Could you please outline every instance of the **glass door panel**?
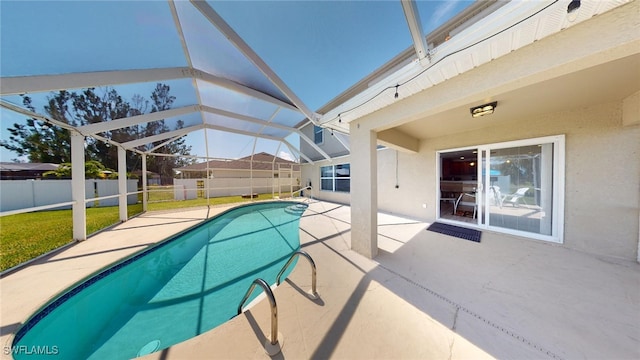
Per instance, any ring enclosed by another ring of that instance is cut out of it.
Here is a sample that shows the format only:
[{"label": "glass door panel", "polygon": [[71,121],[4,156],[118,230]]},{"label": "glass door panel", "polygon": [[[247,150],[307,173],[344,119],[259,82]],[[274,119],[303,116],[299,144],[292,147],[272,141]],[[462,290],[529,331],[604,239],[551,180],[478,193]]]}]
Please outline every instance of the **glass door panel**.
[{"label": "glass door panel", "polygon": [[479,191],[481,191],[478,184],[479,171],[478,154],[477,148],[468,148],[447,151],[439,153],[439,219],[443,219],[472,224],[478,224],[482,210],[479,204],[480,195]]},{"label": "glass door panel", "polygon": [[552,143],[543,143],[503,148],[490,148],[486,150],[486,159],[483,159],[483,182],[486,201],[484,205],[486,216],[483,221],[487,226],[531,233],[548,236],[552,236],[553,162],[554,152]]}]

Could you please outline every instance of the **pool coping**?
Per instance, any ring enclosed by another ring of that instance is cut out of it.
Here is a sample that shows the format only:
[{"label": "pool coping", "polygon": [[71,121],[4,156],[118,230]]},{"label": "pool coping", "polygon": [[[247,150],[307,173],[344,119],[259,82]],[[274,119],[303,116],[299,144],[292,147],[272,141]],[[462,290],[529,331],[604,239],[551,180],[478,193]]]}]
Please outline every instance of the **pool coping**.
[{"label": "pool coping", "polygon": [[[295,204],[305,204],[299,201],[285,200],[277,200],[275,201],[264,201],[248,203],[244,203],[230,207],[216,214],[163,239],[145,248],[139,250],[111,263],[106,265],[81,279],[54,295],[27,318],[17,330],[9,337],[8,342],[12,347],[15,342],[19,342],[24,336],[30,330],[57,308],[82,291],[113,273],[153,252],[157,251],[170,244],[178,238],[187,233],[199,228],[212,221],[225,215],[243,208],[274,203],[280,204],[284,203]],[[77,242],[73,242],[51,252],[55,253],[63,251]],[[49,254],[45,254],[33,260],[34,262]]]}]

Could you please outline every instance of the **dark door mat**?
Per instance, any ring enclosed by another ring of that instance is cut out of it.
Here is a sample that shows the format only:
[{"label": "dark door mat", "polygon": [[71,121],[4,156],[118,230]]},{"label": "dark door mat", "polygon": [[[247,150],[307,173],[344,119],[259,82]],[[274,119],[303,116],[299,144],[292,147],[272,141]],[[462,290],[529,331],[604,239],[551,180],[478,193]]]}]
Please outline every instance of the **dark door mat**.
[{"label": "dark door mat", "polygon": [[476,242],[480,242],[481,236],[481,231],[461,227],[442,223],[435,222],[429,226],[427,230],[435,232],[468,240]]}]

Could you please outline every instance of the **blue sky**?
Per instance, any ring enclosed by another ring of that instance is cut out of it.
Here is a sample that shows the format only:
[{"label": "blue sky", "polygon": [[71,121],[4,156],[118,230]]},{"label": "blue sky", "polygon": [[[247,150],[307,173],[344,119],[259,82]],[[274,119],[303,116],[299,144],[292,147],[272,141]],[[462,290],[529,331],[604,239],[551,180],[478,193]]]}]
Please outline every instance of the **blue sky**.
[{"label": "blue sky", "polygon": [[[311,109],[316,110],[412,44],[400,1],[226,1],[209,3],[254,50]],[[185,66],[186,62],[167,1],[13,1],[1,0],[0,5],[0,72],[3,76],[13,76],[93,71]],[[419,1],[418,6],[424,30],[429,32],[468,5],[470,1]],[[223,134],[209,133],[210,155],[225,157],[246,156],[253,149],[253,138]],[[177,97],[174,107],[195,103],[195,93],[187,81],[171,83],[173,95]],[[155,84],[115,87],[126,100],[136,93],[148,97]],[[0,138],[7,139],[6,128],[15,122],[24,121],[22,117],[1,109]],[[204,155],[203,134],[192,134],[187,138],[196,154]],[[40,113],[48,94],[31,94]],[[261,140],[255,150],[274,152],[277,146]],[[2,149],[0,160],[9,161],[17,156]],[[19,98],[11,96],[10,101],[19,103]],[[178,3],[179,9],[190,4]],[[214,54],[216,49],[206,49]]]}]

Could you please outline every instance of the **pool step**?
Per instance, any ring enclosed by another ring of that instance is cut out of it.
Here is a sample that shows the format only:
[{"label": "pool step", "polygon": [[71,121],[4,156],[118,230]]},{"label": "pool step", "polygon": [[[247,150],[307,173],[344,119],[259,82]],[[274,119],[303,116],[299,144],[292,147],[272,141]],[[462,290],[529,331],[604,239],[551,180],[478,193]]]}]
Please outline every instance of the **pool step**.
[{"label": "pool step", "polygon": [[297,215],[301,214],[306,210],[308,206],[303,204],[295,204],[285,208],[285,212],[290,213],[288,214],[293,214]]}]

